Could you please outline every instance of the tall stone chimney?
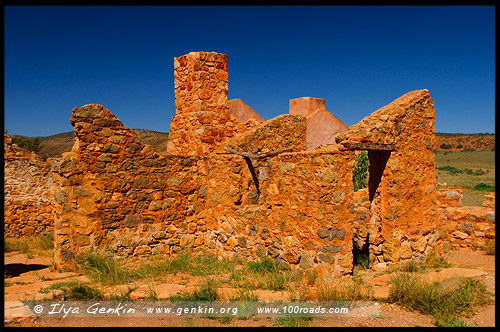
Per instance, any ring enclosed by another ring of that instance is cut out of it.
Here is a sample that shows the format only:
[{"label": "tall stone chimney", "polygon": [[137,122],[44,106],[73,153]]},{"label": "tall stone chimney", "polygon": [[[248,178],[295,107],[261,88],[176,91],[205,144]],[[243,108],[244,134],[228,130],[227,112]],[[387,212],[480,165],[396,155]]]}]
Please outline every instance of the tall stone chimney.
[{"label": "tall stone chimney", "polygon": [[215,150],[226,136],[226,124],[229,120],[227,99],[228,89],[228,55],[212,52],[192,52],[174,59],[175,98],[176,114],[172,119],[167,149],[168,153],[186,155],[205,155]]}]

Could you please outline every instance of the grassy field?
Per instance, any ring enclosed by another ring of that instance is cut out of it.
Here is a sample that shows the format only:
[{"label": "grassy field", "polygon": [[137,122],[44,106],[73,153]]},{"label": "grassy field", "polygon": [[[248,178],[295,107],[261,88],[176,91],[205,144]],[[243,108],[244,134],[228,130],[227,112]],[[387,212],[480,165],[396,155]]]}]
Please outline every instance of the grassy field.
[{"label": "grassy field", "polygon": [[437,183],[447,183],[451,187],[459,186],[470,190],[464,190],[464,205],[471,206],[481,206],[483,197],[486,192],[495,192],[495,151],[474,151],[452,152],[447,152],[435,151]]}]

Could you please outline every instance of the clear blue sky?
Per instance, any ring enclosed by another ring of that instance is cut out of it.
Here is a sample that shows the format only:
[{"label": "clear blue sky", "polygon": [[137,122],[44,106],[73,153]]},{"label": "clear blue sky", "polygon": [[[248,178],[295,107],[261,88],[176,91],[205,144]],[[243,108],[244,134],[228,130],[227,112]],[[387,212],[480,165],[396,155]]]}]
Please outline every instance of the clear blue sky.
[{"label": "clear blue sky", "polygon": [[129,127],[168,132],[171,119],[175,114],[174,95],[173,58],[194,51],[214,51],[229,55],[229,99],[240,98],[266,119],[288,112],[289,99],[307,96],[326,99],[326,108],[349,126],[407,92],[418,89],[428,89],[435,103],[437,132],[494,133],[495,107],[495,49],[494,44],[495,6],[278,6],[274,7],[218,6],[201,7],[163,6],[86,6],[5,6],[5,82],[4,126],[11,135],[45,136],[74,130],[69,122],[72,108],[90,103],[103,104]]}]

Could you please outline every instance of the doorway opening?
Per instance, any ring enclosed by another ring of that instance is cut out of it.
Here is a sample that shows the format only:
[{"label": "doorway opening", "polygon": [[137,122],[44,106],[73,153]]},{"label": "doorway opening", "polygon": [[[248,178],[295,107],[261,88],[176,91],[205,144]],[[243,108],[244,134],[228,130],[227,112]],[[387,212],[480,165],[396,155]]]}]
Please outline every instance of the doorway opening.
[{"label": "doorway opening", "polygon": [[[365,150],[357,152],[353,172],[354,192],[362,190],[367,191],[369,203],[369,209],[360,206],[359,210],[364,211],[368,210],[367,214],[360,212],[359,229],[354,229],[353,240],[353,267],[359,267],[363,269],[369,269],[372,263],[370,260],[370,233],[366,231],[379,229],[376,224],[381,220],[380,211],[380,195],[377,195],[377,190],[381,182],[382,176],[388,160],[391,154],[389,150]],[[376,238],[377,234],[371,234],[372,238]]]}]

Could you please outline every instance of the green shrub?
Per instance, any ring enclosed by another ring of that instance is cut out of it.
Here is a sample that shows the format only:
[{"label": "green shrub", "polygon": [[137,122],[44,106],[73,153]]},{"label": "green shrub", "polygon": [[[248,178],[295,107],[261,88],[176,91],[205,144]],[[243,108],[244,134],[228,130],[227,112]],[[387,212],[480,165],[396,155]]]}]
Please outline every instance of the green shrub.
[{"label": "green shrub", "polygon": [[291,282],[300,280],[302,277],[301,272],[286,270],[286,267],[276,260],[267,257],[256,261],[250,261],[241,269],[232,271],[231,278],[235,287],[243,287],[251,289],[285,290]]},{"label": "green shrub", "polygon": [[38,137],[34,137],[16,136],[12,136],[12,142],[21,148],[37,153],[39,150],[40,141]]},{"label": "green shrub", "polygon": [[98,290],[91,287],[85,284],[80,283],[70,287],[68,291],[63,294],[63,300],[72,300],[76,301],[81,300],[99,300],[103,298],[102,294]]},{"label": "green shrub", "polygon": [[471,325],[466,323],[463,319],[458,319],[457,317],[451,316],[453,317],[440,318],[436,321],[436,325],[440,327],[476,327],[475,325]]},{"label": "green shrub", "polygon": [[407,263],[402,265],[399,270],[403,272],[408,272],[412,273],[417,272],[422,272],[422,273],[427,271],[427,267],[425,264],[417,262],[416,260],[412,259]]},{"label": "green shrub", "polygon": [[487,185],[489,184],[479,183],[475,187],[471,188],[478,191],[482,191],[493,192],[495,191],[495,186]]},{"label": "green shrub", "polygon": [[369,160],[368,155],[366,151],[361,151],[356,157],[353,170],[353,174],[354,192],[364,188],[368,187],[368,180]]},{"label": "green shrub", "polygon": [[437,249],[434,248],[427,256],[425,260],[425,263],[426,267],[431,268],[448,268],[452,266],[452,265],[448,263],[444,257],[438,254]]},{"label": "green shrub", "polygon": [[301,277],[300,273],[295,271],[286,271],[283,265],[277,260],[266,257],[265,259],[261,259],[257,261],[252,261],[248,262],[245,268],[240,271],[244,280],[244,284],[248,287],[273,290],[276,291],[281,290],[285,290],[290,282],[299,280]]},{"label": "green shrub", "polygon": [[370,265],[369,254],[363,253],[361,252],[354,256],[353,265],[358,267],[364,270],[366,270],[370,268]]},{"label": "green shrub", "polygon": [[458,168],[451,166],[446,165],[446,166],[437,167],[436,169],[438,170],[445,171],[453,175],[462,174],[474,175],[477,176],[484,175],[485,173],[482,169],[474,170],[476,171],[467,168],[463,169]]}]

